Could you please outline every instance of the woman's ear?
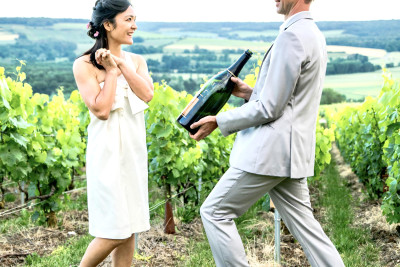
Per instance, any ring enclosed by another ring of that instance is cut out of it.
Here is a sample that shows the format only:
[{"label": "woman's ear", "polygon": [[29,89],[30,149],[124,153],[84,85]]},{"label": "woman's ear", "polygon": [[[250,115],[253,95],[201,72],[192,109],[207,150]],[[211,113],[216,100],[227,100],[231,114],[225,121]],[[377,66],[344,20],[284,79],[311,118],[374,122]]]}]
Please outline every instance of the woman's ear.
[{"label": "woman's ear", "polygon": [[109,32],[113,30],[113,26],[111,22],[110,24],[110,21],[105,21],[103,24],[106,31],[110,31]]}]

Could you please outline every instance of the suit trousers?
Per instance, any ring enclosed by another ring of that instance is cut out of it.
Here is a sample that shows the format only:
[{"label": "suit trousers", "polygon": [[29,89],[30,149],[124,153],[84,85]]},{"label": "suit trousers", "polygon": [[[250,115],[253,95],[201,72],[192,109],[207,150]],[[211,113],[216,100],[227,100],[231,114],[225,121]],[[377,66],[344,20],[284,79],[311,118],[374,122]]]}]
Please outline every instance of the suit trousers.
[{"label": "suit trousers", "polygon": [[233,219],[237,218],[247,211],[259,198],[268,193],[289,230],[301,245],[311,266],[345,266],[337,250],[325,233],[317,220],[313,216],[306,178],[294,179],[253,174],[231,167],[221,178],[203,204],[200,210],[203,223],[217,267],[228,266],[232,267],[249,266],[242,242]]}]

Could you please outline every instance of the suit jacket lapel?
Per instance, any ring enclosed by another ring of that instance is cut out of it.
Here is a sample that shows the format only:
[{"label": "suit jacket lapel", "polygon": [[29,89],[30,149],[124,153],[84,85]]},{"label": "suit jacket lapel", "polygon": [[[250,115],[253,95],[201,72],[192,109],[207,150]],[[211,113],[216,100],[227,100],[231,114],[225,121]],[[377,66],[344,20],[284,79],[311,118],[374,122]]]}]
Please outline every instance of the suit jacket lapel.
[{"label": "suit jacket lapel", "polygon": [[261,64],[260,68],[260,70],[267,56],[272,48],[274,44],[273,42],[270,47],[267,51],[265,55]]},{"label": "suit jacket lapel", "polygon": [[262,61],[259,71],[257,78],[258,81],[258,76],[260,75],[261,71],[261,69],[265,60],[272,48],[274,44],[273,42],[270,47],[265,54],[265,55]]}]

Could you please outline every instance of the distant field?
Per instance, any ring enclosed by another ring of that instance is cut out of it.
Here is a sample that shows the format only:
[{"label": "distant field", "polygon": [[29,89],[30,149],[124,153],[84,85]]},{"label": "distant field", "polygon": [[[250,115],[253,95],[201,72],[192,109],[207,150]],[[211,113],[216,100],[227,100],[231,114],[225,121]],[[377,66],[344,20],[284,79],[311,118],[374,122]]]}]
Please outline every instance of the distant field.
[{"label": "distant field", "polygon": [[214,33],[206,32],[202,32],[184,31],[180,31],[176,29],[174,30],[169,29],[171,30],[161,30],[160,32],[170,37],[180,38],[184,37],[201,38],[218,38],[218,34]]},{"label": "distant field", "polygon": [[[367,73],[346,74],[342,75],[332,75],[326,76],[325,81],[324,88],[331,88],[338,92],[338,93],[343,94],[348,98],[357,99],[363,98],[369,96],[377,97],[382,87],[383,80],[382,75],[382,71],[375,71],[377,72]],[[399,80],[400,78],[400,67],[388,69],[388,72],[392,73],[393,78]]]},{"label": "distant field", "polygon": [[1,31],[0,32],[0,42],[1,44],[8,43],[13,43],[16,38],[18,38],[18,34],[14,34],[9,32]]},{"label": "distant field", "polygon": [[279,29],[277,29],[275,30],[257,31],[236,31],[235,30],[228,32],[231,34],[236,34],[242,38],[251,37],[261,36],[270,37],[274,37],[278,35],[279,31]]},{"label": "distant field", "polygon": [[381,57],[373,57],[369,58],[369,61],[374,64],[379,65],[384,65],[388,63],[394,63],[396,67],[397,66],[398,66],[400,62],[400,52],[388,52],[385,56]]},{"label": "distant field", "polygon": [[57,30],[70,29],[82,30],[86,31],[87,29],[87,24],[81,23],[57,23],[53,25],[52,28]]},{"label": "distant field", "polygon": [[167,39],[172,37],[161,33],[155,33],[151,32],[141,31],[140,28],[134,33],[134,36],[139,37],[139,36],[145,39]]},{"label": "distant field", "polygon": [[[145,42],[141,43],[138,43],[139,45],[150,46],[156,47],[163,46],[175,43],[178,39],[174,38],[164,38],[160,39],[145,39]],[[139,36],[141,35],[136,35]]]},{"label": "distant field", "polygon": [[249,49],[257,51],[266,51],[270,45],[270,43],[264,42],[256,42],[237,40],[224,39],[220,38],[220,39],[196,38],[186,38],[181,40],[180,40],[173,44],[165,47],[165,51],[170,52],[177,52],[182,51],[186,49],[190,49],[190,50],[194,49],[196,45],[201,48],[210,50],[219,51],[226,49]]},{"label": "distant field", "polygon": [[348,37],[353,36],[355,35],[347,34],[343,34],[344,30],[331,30],[327,31],[324,31],[322,32],[325,37],[326,38],[343,37]]},{"label": "distant field", "polygon": [[377,58],[384,57],[387,53],[386,51],[382,49],[364,48],[345,46],[338,46],[328,45],[327,48],[328,52],[343,52],[347,54],[359,54],[367,56],[372,58]]},{"label": "distant field", "polygon": [[[269,42],[237,40],[218,38],[217,33],[198,32],[190,31],[183,31],[179,28],[170,27],[168,28],[162,27],[156,31],[151,32],[147,31],[141,31],[141,24],[133,37],[142,37],[146,41],[137,44],[148,46],[164,46],[164,54],[187,55],[182,53],[186,49],[192,50],[196,47],[212,50],[219,56],[223,49],[228,49],[241,50],[250,49],[255,52],[252,58],[262,59],[263,55],[271,44]],[[85,23],[57,23],[52,26],[44,27],[37,27],[12,24],[4,26],[0,26],[0,45],[13,43],[20,33],[26,34],[30,40],[38,40],[54,38],[63,40],[72,41],[77,43],[77,48],[75,52],[77,55],[82,53],[92,46],[94,41],[86,35],[87,30]],[[359,99],[368,95],[376,96],[381,89],[382,79],[381,70],[373,73],[365,73],[327,76],[324,88],[332,88],[338,92],[346,95],[347,98]],[[387,52],[381,49],[376,49],[341,46],[328,46],[328,57],[332,59],[340,57],[346,57],[350,54],[358,53],[369,57],[370,62],[376,65],[384,65],[388,63],[393,63],[398,66],[400,62],[400,52]],[[261,31],[241,31],[230,29],[229,34],[236,34],[241,37],[247,38],[259,36],[272,37],[278,35],[278,29]],[[327,37],[342,37],[351,35],[343,34],[344,30],[329,30],[322,33]],[[143,56],[147,59],[155,59],[161,61],[163,54],[150,54]],[[400,78],[400,66],[389,70],[393,74],[394,78]],[[202,74],[183,74],[184,78],[195,77]],[[233,62],[237,58],[238,54],[231,54],[230,57]],[[180,74],[169,74],[172,75],[182,75]]]}]

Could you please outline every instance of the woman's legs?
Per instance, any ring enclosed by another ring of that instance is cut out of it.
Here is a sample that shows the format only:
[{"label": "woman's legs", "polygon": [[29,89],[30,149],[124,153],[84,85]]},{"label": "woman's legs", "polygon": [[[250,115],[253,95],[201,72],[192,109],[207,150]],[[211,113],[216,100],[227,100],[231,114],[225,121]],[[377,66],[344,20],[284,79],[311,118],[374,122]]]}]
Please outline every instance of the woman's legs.
[{"label": "woman's legs", "polygon": [[131,266],[134,253],[135,239],[135,235],[133,234],[130,238],[126,239],[125,242],[120,245],[113,250],[111,254],[112,258],[112,265],[113,267],[117,267],[124,266],[129,267]]},{"label": "woman's legs", "polygon": [[[113,266],[130,266],[132,261],[134,246],[134,233],[130,238],[124,239],[107,239],[95,237],[89,245],[83,257],[79,266],[82,267],[95,267],[99,264],[112,252],[112,256]],[[129,255],[128,249],[132,249]]]}]

